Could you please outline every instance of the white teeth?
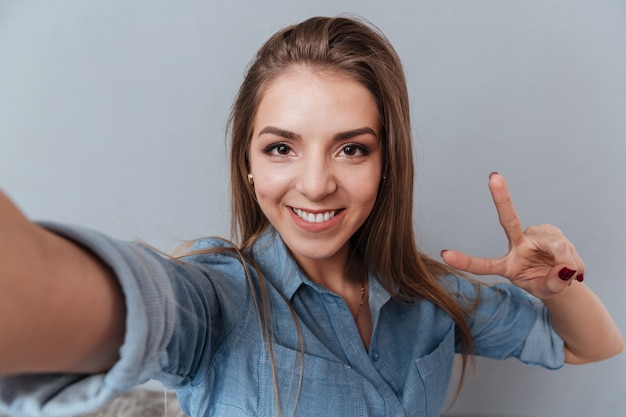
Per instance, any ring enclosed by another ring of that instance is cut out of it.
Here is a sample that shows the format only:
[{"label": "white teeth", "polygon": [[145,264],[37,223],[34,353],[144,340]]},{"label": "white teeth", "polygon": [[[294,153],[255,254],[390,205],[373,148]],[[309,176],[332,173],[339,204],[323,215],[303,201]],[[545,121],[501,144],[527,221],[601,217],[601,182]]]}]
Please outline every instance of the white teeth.
[{"label": "white teeth", "polygon": [[306,212],[300,209],[292,208],[292,210],[297,216],[310,223],[321,223],[329,220],[335,216],[336,211],[334,210],[327,212],[315,214]]}]

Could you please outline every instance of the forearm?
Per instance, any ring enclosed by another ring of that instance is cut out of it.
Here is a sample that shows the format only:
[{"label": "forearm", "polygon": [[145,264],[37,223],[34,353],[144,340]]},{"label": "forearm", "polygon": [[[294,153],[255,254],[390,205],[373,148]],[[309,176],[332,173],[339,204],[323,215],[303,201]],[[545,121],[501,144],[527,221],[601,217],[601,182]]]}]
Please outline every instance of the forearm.
[{"label": "forearm", "polygon": [[602,360],[620,353],[623,349],[623,340],[619,330],[606,309],[602,303],[588,287],[582,283],[574,282],[568,287],[564,291],[543,301],[548,309],[553,326],[556,331],[565,342],[565,362],[573,364],[580,364]]},{"label": "forearm", "polygon": [[2,233],[0,239],[0,374],[36,372],[97,372],[109,368],[114,362],[123,337],[125,315],[123,297],[117,283],[110,275],[109,270],[84,249],[31,223],[0,193],[0,229]]}]

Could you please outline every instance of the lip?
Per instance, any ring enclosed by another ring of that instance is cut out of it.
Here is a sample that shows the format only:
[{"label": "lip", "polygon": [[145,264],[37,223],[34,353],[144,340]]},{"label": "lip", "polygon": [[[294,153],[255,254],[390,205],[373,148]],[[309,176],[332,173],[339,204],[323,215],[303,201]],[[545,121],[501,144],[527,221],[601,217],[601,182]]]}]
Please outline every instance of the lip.
[{"label": "lip", "polygon": [[[343,209],[332,209],[314,210],[298,208],[298,207],[287,206],[286,208],[294,223],[301,229],[308,232],[322,232],[330,229],[340,222],[345,210]],[[302,219],[291,209],[299,209],[308,213],[314,214],[327,213],[325,212],[335,211],[336,213],[332,218],[326,221],[318,223],[311,223]]]}]

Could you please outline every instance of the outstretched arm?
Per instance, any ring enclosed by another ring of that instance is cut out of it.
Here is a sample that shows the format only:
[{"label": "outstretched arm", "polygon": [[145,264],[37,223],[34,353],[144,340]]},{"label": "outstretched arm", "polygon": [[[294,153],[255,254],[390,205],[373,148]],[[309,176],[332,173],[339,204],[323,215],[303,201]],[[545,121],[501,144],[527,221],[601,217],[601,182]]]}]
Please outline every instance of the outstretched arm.
[{"label": "outstretched arm", "polygon": [[110,368],[117,358],[123,339],[125,310],[123,296],[117,283],[106,266],[81,247],[38,226],[26,219],[7,197],[0,190],[0,375],[36,372],[98,372]]},{"label": "outstretched arm", "polygon": [[624,344],[621,334],[603,304],[584,283],[585,266],[574,247],[556,227],[549,225],[532,226],[524,230],[512,202],[506,182],[501,175],[494,173],[490,177],[489,186],[501,224],[509,241],[509,251],[505,256],[498,258],[486,258],[474,257],[457,251],[447,250],[442,252],[442,257],[446,263],[460,270],[479,275],[499,275],[507,278],[515,285],[527,291],[543,301],[549,312],[554,328],[565,342],[565,362],[579,364],[605,359],[621,352]]}]

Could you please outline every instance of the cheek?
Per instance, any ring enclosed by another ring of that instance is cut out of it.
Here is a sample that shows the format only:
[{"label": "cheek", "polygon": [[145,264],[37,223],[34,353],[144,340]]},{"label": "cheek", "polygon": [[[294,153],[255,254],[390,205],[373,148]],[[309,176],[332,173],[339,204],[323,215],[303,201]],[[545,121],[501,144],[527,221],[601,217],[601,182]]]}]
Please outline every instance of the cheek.
[{"label": "cheek", "polygon": [[354,197],[359,200],[360,203],[364,205],[369,205],[373,207],[378,194],[381,179],[380,174],[380,170],[375,166],[365,171],[359,176],[355,176],[352,185],[354,191],[355,189]]},{"label": "cheek", "polygon": [[274,172],[270,174],[262,170],[257,170],[254,176],[254,191],[260,204],[262,204],[262,200],[272,201],[273,200],[279,200],[285,195],[289,188],[290,180],[289,176],[284,173]]},{"label": "cheek", "polygon": [[360,203],[363,208],[368,212],[368,216],[371,211],[372,211],[377,199],[378,191],[378,187],[367,188],[367,191],[363,191],[361,194],[361,198]]}]

